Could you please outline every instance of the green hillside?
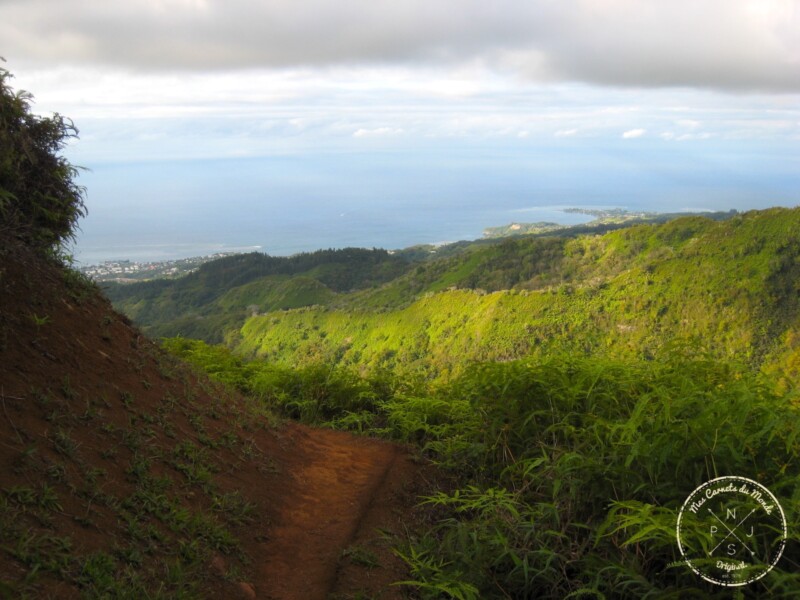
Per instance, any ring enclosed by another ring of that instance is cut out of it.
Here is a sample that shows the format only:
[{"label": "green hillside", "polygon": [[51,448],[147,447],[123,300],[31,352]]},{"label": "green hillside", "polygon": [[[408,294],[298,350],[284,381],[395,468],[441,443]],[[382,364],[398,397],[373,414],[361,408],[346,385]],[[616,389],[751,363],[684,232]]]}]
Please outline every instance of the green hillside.
[{"label": "green hillside", "polygon": [[[654,360],[617,360],[561,354],[529,360],[471,365],[447,384],[425,382],[384,370],[365,377],[347,369],[320,363],[294,368],[265,361],[244,362],[224,347],[178,338],[166,341],[166,348],[291,419],[398,440],[413,445],[450,475],[449,485],[421,499],[430,510],[430,528],[412,535],[396,550],[411,569],[407,583],[424,599],[579,598],[731,598],[730,589],[705,582],[689,569],[678,549],[675,524],[684,501],[700,483],[731,474],[763,482],[780,500],[790,532],[800,527],[796,396],[775,393],[763,378],[735,361],[715,361],[675,348]],[[780,563],[763,578],[740,589],[739,598],[795,598],[799,583],[800,547],[790,533]],[[731,575],[731,582],[760,574],[766,566],[732,543],[738,562],[719,552],[715,568],[742,564],[747,570]],[[687,521],[690,533],[709,540],[707,523]],[[760,548],[771,548],[776,536],[761,536]]]},{"label": "green hillside", "polygon": [[253,253],[210,262],[186,278],[110,287],[107,292],[116,305],[152,335],[192,337],[214,343],[225,342],[238,353],[292,366],[322,362],[357,367],[362,373],[385,368],[447,380],[470,362],[515,359],[564,351],[585,355],[649,359],[680,345],[700,354],[740,361],[776,373],[784,386],[797,378],[800,360],[798,282],[800,275],[800,209],[775,209],[730,216],[726,221],[693,215],[663,223],[635,225],[603,234],[528,236],[461,245],[436,252],[424,248],[393,254],[380,250],[331,250],[281,259]]},{"label": "green hillside", "polygon": [[[227,257],[204,263],[197,271],[181,278],[162,278],[125,285],[109,281],[103,283],[107,294],[117,308],[131,317],[149,334],[156,336],[187,336],[220,343],[231,330],[240,329],[246,319],[256,313],[319,305],[332,305],[349,311],[363,308],[383,310],[407,306],[424,293],[443,290],[451,286],[495,290],[508,289],[525,280],[532,286],[562,274],[553,271],[562,255],[565,241],[576,237],[602,234],[628,226],[633,222],[659,224],[685,216],[680,213],[669,214],[635,215],[629,218],[598,219],[589,224],[558,228],[557,232],[531,234],[512,241],[489,239],[458,242],[442,246],[420,245],[396,251],[358,249],[324,250],[287,257],[275,257],[254,253]],[[725,220],[737,213],[731,212],[703,213],[709,220]],[[303,282],[285,283],[281,278],[305,278]]]},{"label": "green hillside", "polygon": [[240,331],[228,334],[228,343],[243,355],[264,357],[288,365],[325,360],[368,369],[380,367],[422,372],[435,376],[450,373],[469,361],[507,360],[565,350],[584,355],[601,353],[619,357],[651,358],[676,345],[688,345],[697,353],[743,361],[754,366],[785,362],[797,342],[800,265],[800,210],[775,209],[738,216],[721,223],[698,217],[680,219],[666,224],[637,226],[600,236],[509,240],[444,261],[426,263],[379,289],[351,296],[347,303],[262,315],[248,319]]},{"label": "green hillside", "polygon": [[330,303],[336,294],[378,285],[396,278],[410,267],[407,256],[392,256],[386,250],[349,249],[325,250],[288,257],[275,257],[254,253],[226,257],[203,265],[194,273],[176,280],[160,279],[131,285],[107,284],[104,290],[117,308],[132,318],[148,333],[155,336],[181,335],[216,342],[221,341],[225,332],[240,325],[251,314]]}]

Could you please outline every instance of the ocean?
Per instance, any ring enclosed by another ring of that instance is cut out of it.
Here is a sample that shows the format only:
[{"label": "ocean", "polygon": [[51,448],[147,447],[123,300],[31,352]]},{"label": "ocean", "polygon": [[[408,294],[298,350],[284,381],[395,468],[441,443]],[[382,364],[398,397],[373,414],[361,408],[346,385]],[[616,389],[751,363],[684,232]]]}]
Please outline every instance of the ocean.
[{"label": "ocean", "polygon": [[360,247],[393,249],[481,238],[484,228],[512,223],[546,221],[572,225],[591,220],[589,216],[564,212],[564,208],[622,208],[660,212],[744,209],[798,204],[797,174],[773,178],[765,189],[762,178],[750,182],[744,176],[691,165],[690,158],[663,162],[647,170],[639,163],[627,163],[612,153],[598,161],[596,152],[584,156],[572,149],[553,148],[536,153],[465,152],[351,154],[347,153],[251,158],[94,164],[79,179],[87,189],[88,217],[82,220],[73,254],[81,265],[95,264],[108,260],[155,261],[206,255],[224,251],[258,250],[277,256],[325,248]]}]

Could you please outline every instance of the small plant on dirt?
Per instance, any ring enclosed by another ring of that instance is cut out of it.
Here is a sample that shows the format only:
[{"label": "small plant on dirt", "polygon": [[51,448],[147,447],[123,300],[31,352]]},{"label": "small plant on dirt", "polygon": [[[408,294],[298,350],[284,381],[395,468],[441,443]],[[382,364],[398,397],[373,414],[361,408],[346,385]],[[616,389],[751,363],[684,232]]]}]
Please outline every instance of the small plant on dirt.
[{"label": "small plant on dirt", "polygon": [[167,361],[160,355],[157,359],[157,368],[160,376],[165,380],[170,381],[174,379],[175,375],[174,365]]},{"label": "small plant on dirt", "polygon": [[117,587],[117,582],[118,566],[116,560],[110,555],[100,551],[82,558],[79,562],[79,572],[75,578],[80,587],[99,597],[110,596],[112,590]]},{"label": "small plant on dirt", "polygon": [[83,413],[77,416],[79,420],[87,423],[92,421],[99,416],[100,413],[97,407],[100,402],[93,400],[87,399],[85,403],[85,409]]},{"label": "small plant on dirt", "polygon": [[58,408],[54,408],[47,413],[44,417],[45,420],[52,423],[58,423],[56,422],[67,420],[68,416],[62,409]]},{"label": "small plant on dirt", "polygon": [[30,313],[30,317],[34,324],[38,329],[47,324],[51,321],[51,317],[49,315],[39,316],[35,313]]},{"label": "small plant on dirt", "polygon": [[202,417],[196,414],[191,414],[187,416],[189,422],[192,426],[195,431],[199,433],[206,433],[206,429]]},{"label": "small plant on dirt", "polygon": [[99,478],[105,476],[107,472],[103,469],[97,468],[88,468],[84,474],[84,479],[86,483],[90,486],[95,486]]},{"label": "small plant on dirt", "polygon": [[55,511],[60,512],[63,510],[58,495],[55,490],[46,483],[42,483],[37,496],[37,505],[42,509],[49,511]]},{"label": "small plant on dirt", "polygon": [[73,400],[77,397],[77,393],[72,386],[69,376],[65,376],[62,381],[61,391],[65,399],[69,400]]},{"label": "small plant on dirt", "polygon": [[238,525],[253,521],[254,519],[254,505],[244,499],[240,492],[236,491],[230,493],[214,496],[212,503],[212,511],[219,514],[229,522]]},{"label": "small plant on dirt", "polygon": [[62,483],[65,482],[67,477],[66,472],[66,468],[64,464],[52,464],[47,467],[46,472],[47,476],[54,481]]},{"label": "small plant on dirt", "polygon": [[346,559],[359,566],[369,569],[380,567],[380,562],[377,555],[372,551],[359,545],[354,545],[348,547],[342,551],[342,558]]},{"label": "small plant on dirt", "polygon": [[69,566],[72,554],[72,542],[70,538],[41,534],[29,530],[20,535],[15,545],[11,550],[12,555],[28,567],[30,571],[34,573],[41,570],[63,577],[66,573]]},{"label": "small plant on dirt", "polygon": [[239,442],[239,437],[234,430],[230,430],[225,432],[217,438],[216,442],[218,447],[222,447],[228,449],[234,449]]},{"label": "small plant on dirt", "polygon": [[121,399],[123,404],[126,408],[130,409],[130,408],[134,401],[134,397],[132,393],[128,391],[123,391],[121,394]]},{"label": "small plant on dirt", "polygon": [[6,497],[11,502],[21,507],[31,507],[36,505],[36,493],[33,488],[26,486],[16,486],[3,490]]},{"label": "small plant on dirt", "polygon": [[74,258],[62,252],[58,260],[66,267],[61,270],[62,278],[66,287],[68,296],[77,304],[81,304],[85,301],[95,296],[99,290],[98,286],[89,277],[82,273],[74,267]]},{"label": "small plant on dirt", "polygon": [[52,400],[48,390],[34,389],[31,394],[36,403],[41,407],[46,407],[50,404]]},{"label": "small plant on dirt", "polygon": [[144,557],[139,548],[127,546],[116,546],[113,551],[114,556],[123,563],[130,566],[138,568],[144,563]]},{"label": "small plant on dirt", "polygon": [[70,432],[64,429],[58,428],[53,435],[52,440],[51,440],[56,451],[69,458],[75,458],[79,444],[70,436]]},{"label": "small plant on dirt", "polygon": [[116,448],[112,447],[107,447],[100,451],[100,455],[102,459],[106,460],[110,460],[116,457],[118,452]]},{"label": "small plant on dirt", "polygon": [[238,546],[238,542],[228,529],[223,526],[214,518],[200,513],[196,513],[190,517],[186,526],[186,531],[192,537],[203,541],[209,547],[214,550],[227,554],[231,554]]},{"label": "small plant on dirt", "polygon": [[151,461],[147,458],[135,452],[125,473],[137,481],[140,481],[147,477],[149,473],[151,465]]},{"label": "small plant on dirt", "polygon": [[173,412],[178,405],[178,400],[171,393],[167,392],[162,399],[161,404],[158,409],[159,413],[163,412],[165,413],[169,413]]},{"label": "small plant on dirt", "polygon": [[242,445],[241,453],[243,457],[247,460],[251,460],[258,456],[263,456],[262,451],[258,447],[254,439],[250,438],[247,438]]},{"label": "small plant on dirt", "polygon": [[187,440],[176,445],[173,450],[171,463],[174,468],[185,475],[190,483],[205,486],[211,485],[212,473],[218,471],[209,460],[208,452],[205,448],[197,446],[192,442]]}]

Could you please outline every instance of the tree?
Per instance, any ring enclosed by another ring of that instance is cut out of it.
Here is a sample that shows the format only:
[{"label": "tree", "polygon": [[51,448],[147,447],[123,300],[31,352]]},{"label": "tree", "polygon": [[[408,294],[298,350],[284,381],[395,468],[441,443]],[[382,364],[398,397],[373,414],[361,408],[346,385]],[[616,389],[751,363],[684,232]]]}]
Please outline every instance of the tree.
[{"label": "tree", "polygon": [[78,132],[72,121],[56,113],[49,117],[42,117],[31,113],[32,95],[24,91],[14,92],[9,84],[12,74],[0,67],[0,236],[17,238],[40,251],[55,250],[65,242],[74,239],[78,219],[86,214],[84,199],[85,189],[74,182],[79,170],[59,154],[71,138],[77,138]]}]

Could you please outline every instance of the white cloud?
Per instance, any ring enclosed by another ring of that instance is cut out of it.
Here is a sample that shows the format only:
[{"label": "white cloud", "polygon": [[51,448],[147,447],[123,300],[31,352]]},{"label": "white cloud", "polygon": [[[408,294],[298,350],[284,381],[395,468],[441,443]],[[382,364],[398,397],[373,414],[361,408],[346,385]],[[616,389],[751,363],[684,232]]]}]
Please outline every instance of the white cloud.
[{"label": "white cloud", "polygon": [[574,128],[570,129],[566,129],[560,130],[555,132],[555,137],[570,137],[575,136],[578,132],[578,130]]},{"label": "white cloud", "polygon": [[[428,64],[483,65],[541,80],[581,81],[601,85],[664,87],[681,86],[739,90],[800,91],[800,0],[574,0],[570,2],[499,0],[443,0],[432,3],[426,0],[272,0],[266,3],[249,0],[136,0],[99,2],[95,0],[3,0],[0,4],[0,36],[5,57],[16,64],[43,66],[105,64],[145,70],[212,70],[344,65]],[[442,94],[472,92],[468,78],[442,84]]]},{"label": "white cloud", "polygon": [[622,134],[622,139],[633,139],[641,137],[646,134],[646,129],[638,128],[637,129],[633,129],[626,131]]},{"label": "white cloud", "polygon": [[403,128],[378,127],[380,128],[368,129],[360,128],[353,133],[352,136],[357,138],[368,137],[395,136],[404,133]]},{"label": "white cloud", "polygon": [[[333,67],[323,70],[311,68],[200,73],[115,71],[108,68],[71,68],[15,73],[14,87],[34,92],[36,112],[57,111],[74,119],[81,132],[81,139],[69,150],[76,163],[91,167],[95,161],[146,160],[162,157],[255,156],[294,154],[325,148],[333,151],[359,149],[367,140],[397,148],[462,141],[500,148],[505,140],[527,135],[526,146],[546,144],[548,139],[606,142],[619,140],[623,133],[641,129],[653,136],[708,135],[717,140],[796,140],[799,134],[800,102],[797,95],[758,95],[724,94],[703,90],[618,89],[575,84],[541,84],[499,74],[480,66],[412,68],[406,65],[397,67]],[[471,77],[474,90],[450,97],[443,96],[438,85],[443,81],[459,81]]]}]

